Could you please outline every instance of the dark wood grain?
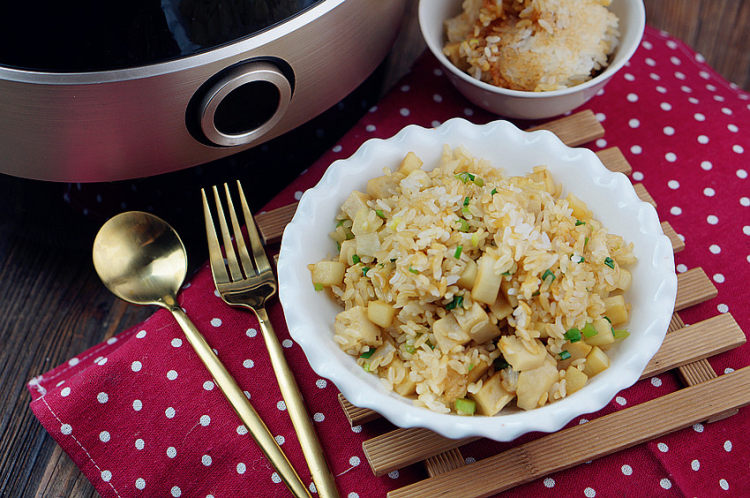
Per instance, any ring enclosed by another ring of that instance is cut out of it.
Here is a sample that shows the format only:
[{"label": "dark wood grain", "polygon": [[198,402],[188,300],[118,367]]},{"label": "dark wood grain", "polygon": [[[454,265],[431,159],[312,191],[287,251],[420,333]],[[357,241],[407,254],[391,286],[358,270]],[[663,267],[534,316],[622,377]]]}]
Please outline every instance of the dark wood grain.
[{"label": "dark wood grain", "polygon": [[665,31],[682,40],[704,56],[709,64],[725,78],[746,90],[750,90],[750,37],[747,36],[750,25],[750,2],[735,0],[645,0],[645,4],[648,23]]},{"label": "dark wood grain", "polygon": [[[96,277],[90,259],[90,249],[94,234],[102,220],[82,214],[82,208],[62,201],[66,191],[61,185],[15,179],[0,175],[0,400],[0,496],[95,496],[93,487],[35,419],[29,408],[30,396],[25,386],[28,380],[109,337],[145,319],[154,310],[124,304],[110,295]],[[750,38],[746,35],[750,20],[750,0],[646,0],[647,20],[651,25],[665,30],[696,48],[724,77],[750,91]],[[407,0],[406,14],[396,46],[386,64],[379,91],[381,95],[410,68],[413,61],[424,48],[416,20],[416,0]],[[187,213],[170,213],[184,237],[194,263],[205,260],[205,251],[196,216],[200,216],[196,201],[195,210]],[[282,188],[281,184],[266,186],[267,196]]]}]

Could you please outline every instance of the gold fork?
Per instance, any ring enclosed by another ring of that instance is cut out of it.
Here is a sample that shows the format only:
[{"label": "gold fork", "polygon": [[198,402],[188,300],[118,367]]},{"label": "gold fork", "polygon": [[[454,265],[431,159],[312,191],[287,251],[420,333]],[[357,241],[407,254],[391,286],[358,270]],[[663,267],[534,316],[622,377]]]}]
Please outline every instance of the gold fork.
[{"label": "gold fork", "polygon": [[226,202],[233,230],[234,245],[226,219],[217,187],[213,185],[213,193],[226,256],[225,261],[214,225],[205,189],[201,190],[202,195],[211,269],[217,289],[222,298],[227,304],[249,308],[256,315],[282,395],[309,468],[319,496],[324,498],[338,496],[333,476],[328,467],[320,444],[291,370],[284,356],[282,348],[270,322],[265,307],[265,302],[276,293],[277,285],[247,202],[241,184],[237,181],[238,194],[250,242],[252,257],[248,250],[232,200],[228,184],[224,184]]}]

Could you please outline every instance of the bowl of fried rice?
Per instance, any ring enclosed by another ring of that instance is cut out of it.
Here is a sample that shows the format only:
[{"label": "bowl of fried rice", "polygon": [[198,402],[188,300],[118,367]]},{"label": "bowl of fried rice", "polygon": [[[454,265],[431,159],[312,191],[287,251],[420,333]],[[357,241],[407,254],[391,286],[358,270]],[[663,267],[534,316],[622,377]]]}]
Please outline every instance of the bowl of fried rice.
[{"label": "bowl of fried rice", "polygon": [[350,157],[333,163],[316,186],[304,192],[295,215],[283,234],[278,268],[279,294],[291,336],[301,347],[316,374],[331,381],[352,404],[377,411],[399,427],[424,427],[450,438],[478,436],[506,442],[530,431],[555,432],[575,417],[601,409],[620,391],[635,383],[663,341],[674,308],[676,283],[672,247],[652,206],[640,200],[626,176],[608,171],[594,153],[584,148],[569,148],[549,131],[524,132],[505,120],[478,126],[458,117],[431,129],[410,125],[390,139],[369,139]]},{"label": "bowl of fried rice", "polygon": [[640,43],[645,26],[645,11],[642,0],[501,0],[489,2],[482,0],[421,0],[419,7],[419,21],[422,34],[428,47],[442,65],[449,80],[468,100],[480,107],[506,118],[539,119],[560,115],[580,106],[597,94],[619,69],[625,65]]}]

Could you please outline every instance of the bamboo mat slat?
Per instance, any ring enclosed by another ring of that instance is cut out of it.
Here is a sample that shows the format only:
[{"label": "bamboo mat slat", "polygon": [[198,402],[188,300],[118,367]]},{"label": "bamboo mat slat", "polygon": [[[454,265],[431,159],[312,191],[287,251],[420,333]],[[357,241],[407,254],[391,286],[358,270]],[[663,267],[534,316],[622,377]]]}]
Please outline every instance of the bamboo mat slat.
[{"label": "bamboo mat slat", "polygon": [[596,154],[602,162],[610,171],[623,173],[628,176],[632,173],[632,168],[621,151],[618,147],[612,147],[598,151]]},{"label": "bamboo mat slat", "polygon": [[740,407],[750,404],[750,390],[746,388],[750,380],[750,366],[734,372],[598,418],[587,423],[571,427],[459,468],[418,482],[393,491],[387,495],[391,498],[450,496],[468,496],[479,497],[492,495],[552,473],[628,448],[700,422],[716,412]]},{"label": "bamboo mat slat", "polygon": [[[667,334],[661,347],[648,364],[644,370],[641,379],[647,378],[675,368],[679,368],[742,345],[746,342],[745,335],[730,313],[718,315]],[[686,382],[687,385],[694,385],[700,382],[716,377],[715,373],[706,377],[695,376],[695,382]]]},{"label": "bamboo mat slat", "polygon": [[454,448],[450,450],[437,455],[426,460],[425,464],[428,474],[430,477],[456,469],[467,464],[458,448]]},{"label": "bamboo mat slat", "polygon": [[658,206],[653,198],[641,183],[632,185],[639,199],[650,204],[655,208]]},{"label": "bamboo mat slat", "polygon": [[571,147],[575,147],[599,138],[604,137],[604,129],[591,110],[586,110],[536,126],[526,129],[530,132],[541,130],[547,130],[552,132],[558,136],[562,142]]},{"label": "bamboo mat slat", "polygon": [[695,305],[717,296],[718,292],[716,288],[707,276],[702,268],[698,267],[689,270],[678,275],[678,286],[675,307],[676,312]]},{"label": "bamboo mat slat", "polygon": [[281,239],[284,229],[293,217],[297,207],[297,203],[293,203],[273,210],[257,214],[254,218],[260,234],[263,240],[264,245],[268,245],[278,243]]},{"label": "bamboo mat slat", "polygon": [[673,228],[668,222],[665,221],[661,223],[662,229],[665,235],[669,238],[673,248],[673,252],[676,253],[681,252],[685,247],[685,243],[678,235]]}]

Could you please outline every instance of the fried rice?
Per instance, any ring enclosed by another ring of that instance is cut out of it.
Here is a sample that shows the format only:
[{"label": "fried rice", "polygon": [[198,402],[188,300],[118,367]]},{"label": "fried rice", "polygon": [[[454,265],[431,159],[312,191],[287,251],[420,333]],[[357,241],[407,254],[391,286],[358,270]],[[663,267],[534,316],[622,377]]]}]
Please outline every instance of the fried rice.
[{"label": "fried rice", "polygon": [[310,265],[315,289],[327,292],[344,307],[334,324],[334,341],[364,369],[375,374],[386,387],[414,400],[415,404],[440,412],[475,413],[493,415],[514,401],[518,407],[528,410],[567,396],[608,365],[606,350],[628,333],[620,328],[628,319],[629,307],[622,296],[631,283],[627,266],[635,262],[631,244],[608,232],[579,198],[564,194],[545,167],[539,165],[529,175],[512,177],[462,148],[444,148],[440,163],[428,172],[412,152],[395,171],[385,168],[383,176],[370,180],[366,192],[353,192],[343,204],[332,235],[341,251],[336,258]]},{"label": "fried rice", "polygon": [[608,59],[618,45],[618,18],[606,8],[611,0],[464,0],[461,14],[446,21],[445,26],[447,42],[443,52],[456,66],[478,80],[508,89],[528,91],[549,91],[574,86],[590,79],[608,65]]}]

